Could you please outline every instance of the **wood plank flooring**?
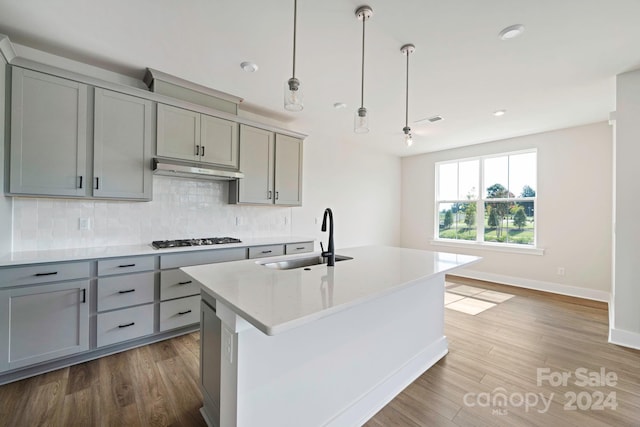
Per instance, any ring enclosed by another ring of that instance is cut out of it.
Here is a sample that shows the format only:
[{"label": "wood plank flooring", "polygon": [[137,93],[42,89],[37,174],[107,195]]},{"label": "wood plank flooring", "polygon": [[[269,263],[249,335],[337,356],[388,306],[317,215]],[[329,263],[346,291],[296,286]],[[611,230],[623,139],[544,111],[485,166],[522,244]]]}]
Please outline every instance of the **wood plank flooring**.
[{"label": "wood plank flooring", "polygon": [[[369,421],[365,427],[498,426],[640,426],[640,352],[607,343],[608,317],[606,304],[454,277],[448,281],[514,294],[513,298],[474,316],[447,309],[445,313],[446,334],[449,340],[449,354],[414,382]],[[17,382],[0,387],[0,426],[205,426],[199,411],[202,399],[198,386],[199,334],[193,333]],[[575,372],[580,367],[589,375],[604,369],[617,375],[616,385],[598,386],[579,386]],[[572,374],[564,384],[552,385],[547,379],[538,384],[538,368],[547,370],[550,375]],[[602,403],[605,409],[594,409],[596,403]]]}]

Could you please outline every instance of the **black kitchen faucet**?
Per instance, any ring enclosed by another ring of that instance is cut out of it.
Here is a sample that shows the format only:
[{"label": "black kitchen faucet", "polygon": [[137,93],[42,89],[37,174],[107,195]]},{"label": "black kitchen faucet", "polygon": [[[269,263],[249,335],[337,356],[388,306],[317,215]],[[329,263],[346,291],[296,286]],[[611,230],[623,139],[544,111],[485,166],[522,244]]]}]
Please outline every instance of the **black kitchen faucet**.
[{"label": "black kitchen faucet", "polygon": [[327,226],[327,217],[329,217],[330,224],[329,227],[329,236],[327,252],[323,250],[325,249],[322,247],[322,243],[320,243],[322,250],[322,256],[327,258],[327,266],[335,266],[335,254],[333,232],[333,216],[331,208],[326,208],[324,212],[322,226],[320,231],[326,232]]}]

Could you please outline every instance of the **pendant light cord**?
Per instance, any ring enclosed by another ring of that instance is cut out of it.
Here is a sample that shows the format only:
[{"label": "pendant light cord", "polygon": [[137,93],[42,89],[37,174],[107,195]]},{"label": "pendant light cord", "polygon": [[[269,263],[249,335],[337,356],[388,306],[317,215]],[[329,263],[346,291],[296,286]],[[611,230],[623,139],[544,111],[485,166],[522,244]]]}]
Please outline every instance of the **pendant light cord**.
[{"label": "pendant light cord", "polygon": [[364,106],[363,97],[364,99],[364,77],[365,55],[365,25],[366,17],[363,13],[362,21],[363,21],[362,44],[362,62],[361,67],[362,71],[361,76],[361,108],[365,107]]},{"label": "pendant light cord", "polygon": [[406,79],[406,101],[405,110],[406,114],[405,119],[405,127],[408,127],[408,115],[409,95],[409,58],[410,52],[408,51],[406,52],[407,56],[407,60]]},{"label": "pendant light cord", "polygon": [[292,78],[295,78],[296,58],[296,44],[297,22],[297,0],[294,0],[294,16],[293,37],[293,67]]}]

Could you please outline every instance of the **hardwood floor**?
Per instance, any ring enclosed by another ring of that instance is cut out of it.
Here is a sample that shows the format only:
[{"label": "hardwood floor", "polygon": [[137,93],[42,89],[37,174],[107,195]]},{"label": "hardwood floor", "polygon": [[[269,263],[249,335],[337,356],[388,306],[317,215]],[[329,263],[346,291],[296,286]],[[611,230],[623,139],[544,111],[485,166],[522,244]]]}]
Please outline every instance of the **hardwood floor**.
[{"label": "hardwood floor", "polygon": [[[367,423],[366,427],[487,426],[640,426],[640,352],[607,343],[608,317],[606,304],[459,278],[449,278],[449,281],[512,294],[514,297],[474,316],[447,309],[445,315],[446,334],[449,340],[449,354],[414,382]],[[0,426],[205,426],[199,411],[202,399],[198,386],[199,335],[194,333],[27,379],[0,387]],[[583,367],[584,374],[609,373],[609,385],[579,384]],[[565,384],[552,384],[550,380],[563,375],[571,374]],[[538,369],[544,369],[548,376],[539,378]],[[602,404],[603,409],[594,409],[595,404]]]}]

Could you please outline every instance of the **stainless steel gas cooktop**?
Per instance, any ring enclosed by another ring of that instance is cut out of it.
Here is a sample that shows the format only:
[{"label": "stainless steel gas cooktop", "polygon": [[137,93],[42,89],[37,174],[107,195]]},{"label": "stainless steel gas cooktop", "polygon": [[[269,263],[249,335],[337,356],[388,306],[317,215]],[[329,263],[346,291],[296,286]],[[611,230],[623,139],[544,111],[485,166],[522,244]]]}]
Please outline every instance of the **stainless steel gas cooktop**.
[{"label": "stainless steel gas cooktop", "polygon": [[209,238],[191,239],[173,240],[153,241],[152,246],[157,249],[172,248],[177,247],[200,246],[223,244],[236,243],[241,243],[240,239],[229,237],[213,237]]}]

